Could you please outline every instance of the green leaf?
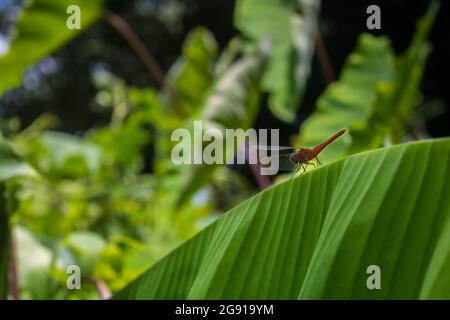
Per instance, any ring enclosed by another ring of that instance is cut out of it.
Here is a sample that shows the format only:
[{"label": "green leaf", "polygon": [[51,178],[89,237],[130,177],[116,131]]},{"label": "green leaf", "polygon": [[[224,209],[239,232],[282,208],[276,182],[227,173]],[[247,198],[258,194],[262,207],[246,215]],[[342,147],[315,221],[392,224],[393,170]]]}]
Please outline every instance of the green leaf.
[{"label": "green leaf", "polygon": [[96,144],[100,148],[108,159],[112,159],[117,166],[132,171],[137,171],[141,169],[143,163],[142,154],[143,147],[149,142],[150,138],[149,130],[145,130],[145,126],[151,124],[153,120],[151,120],[153,115],[148,109],[137,109],[131,110],[120,125],[105,127],[93,130],[89,134],[89,140]]},{"label": "green leaf", "polygon": [[27,163],[20,158],[11,148],[3,136],[0,133],[0,184],[12,178],[19,176],[32,176],[36,175],[36,171]]},{"label": "green leaf", "polygon": [[[46,56],[50,54],[79,33],[84,30],[100,16],[102,0],[33,0],[28,6],[24,8],[16,25],[16,32],[17,36],[13,40],[8,51],[4,56],[0,57],[0,70],[2,70],[2,76],[0,80],[0,97],[7,89],[18,86],[21,82],[22,76],[26,69]],[[66,11],[70,5],[79,5],[81,12],[81,30],[71,30],[67,28],[66,21],[69,15]]]},{"label": "green leaf", "polygon": [[190,32],[186,38],[182,51],[182,54],[170,69],[168,73],[167,78],[171,88],[176,95],[177,102],[181,105],[185,111],[190,114],[196,110],[202,105],[205,94],[209,89],[213,80],[214,63],[218,53],[218,46],[214,37],[206,28],[201,27],[197,27]]},{"label": "green leaf", "polygon": [[[339,80],[328,87],[318,100],[315,112],[302,124],[299,140],[300,144],[305,147],[311,147],[320,143],[337,131],[369,117],[370,109],[377,97],[377,88],[380,84],[393,81],[395,77],[395,59],[389,41],[383,37],[375,37],[368,34],[362,34],[359,39],[355,50],[348,58],[344,66]],[[339,158],[345,154],[350,142],[347,137],[337,140],[321,152],[321,158],[327,161]]]},{"label": "green leaf", "polygon": [[[265,190],[233,209],[157,263],[114,297],[121,299],[387,299],[450,298],[449,238],[450,208],[450,138],[404,144],[354,155],[299,176]],[[369,275],[366,268],[375,264],[381,268],[381,290],[368,290],[366,283]]]},{"label": "green leaf", "polygon": [[99,169],[102,163],[102,158],[103,154],[99,147],[92,143],[76,136],[54,131],[46,131],[31,140],[27,145],[27,151],[28,157],[33,164],[43,172],[50,176],[68,177],[71,178],[82,177],[95,174]]},{"label": "green leaf", "polygon": [[[166,121],[155,121],[155,172],[166,172],[168,166],[167,159],[170,155],[171,146],[170,137],[171,132],[180,126],[186,115],[191,115],[201,112],[206,97],[214,83],[214,69],[215,63],[218,53],[218,46],[214,37],[209,30],[203,27],[197,27],[188,34],[183,45],[182,54],[171,67],[168,72],[167,77],[168,85],[161,96],[160,102],[151,107],[161,110],[156,118],[164,118]],[[177,111],[176,115],[173,110]]]},{"label": "green leaf", "polygon": [[248,55],[235,62],[217,81],[206,100],[202,110],[201,119],[213,122],[225,128],[247,128],[252,125],[256,116],[259,106],[260,89],[259,85],[260,71],[263,61],[262,56],[252,55]]},{"label": "green leaf", "polygon": [[432,2],[428,11],[418,22],[415,35],[407,51],[396,60],[396,78],[391,82],[383,84],[378,87],[378,98],[372,106],[370,114],[367,118],[359,122],[354,123],[351,127],[350,133],[353,139],[349,152],[353,153],[381,146],[384,139],[389,138],[394,143],[399,143],[403,137],[410,123],[419,95],[419,88],[428,55],[430,50],[426,40],[430,32],[437,12],[439,7],[438,2]]},{"label": "green leaf", "polygon": [[18,279],[21,290],[21,296],[28,294],[34,299],[49,299],[51,290],[49,287],[50,279],[50,272],[52,265],[52,253],[50,249],[41,244],[34,234],[24,227],[16,226],[13,230],[13,235],[16,243],[15,250],[16,259],[19,263],[17,268],[18,274]]},{"label": "green leaf", "polygon": [[0,185],[0,300],[6,300],[8,296],[8,285],[9,283],[8,278],[9,256],[9,240],[10,232],[7,205],[5,197],[5,187],[2,182]]},{"label": "green leaf", "polygon": [[79,231],[70,233],[65,239],[65,243],[70,249],[74,251],[79,266],[83,273],[87,274],[91,273],[100,257],[102,251],[106,244],[106,242],[101,235],[93,232],[83,231]]},{"label": "green leaf", "polygon": [[299,141],[302,146],[312,146],[321,142],[338,130],[345,127],[350,129],[347,139],[340,139],[324,150],[321,156],[327,160],[333,160],[345,155],[375,148],[383,145],[384,141],[388,139],[394,143],[398,143],[403,136],[411,120],[413,108],[416,104],[420,82],[429,50],[426,41],[434,20],[438,7],[436,3],[432,3],[427,13],[419,22],[416,33],[409,48],[404,55],[395,58],[389,43],[385,38],[378,38],[365,34],[360,37],[356,50],[351,54],[344,67],[339,81],[328,87],[318,101],[316,110],[302,126]]},{"label": "green leaf", "polygon": [[300,104],[306,85],[307,79],[309,75],[311,62],[314,49],[314,37],[316,29],[320,1],[288,0],[239,0],[236,5],[235,22],[237,27],[250,41],[250,46],[257,47],[262,41],[269,40],[271,49],[266,69],[262,81],[262,87],[270,93],[269,105],[273,113],[283,121],[290,122],[295,120],[296,112]]}]

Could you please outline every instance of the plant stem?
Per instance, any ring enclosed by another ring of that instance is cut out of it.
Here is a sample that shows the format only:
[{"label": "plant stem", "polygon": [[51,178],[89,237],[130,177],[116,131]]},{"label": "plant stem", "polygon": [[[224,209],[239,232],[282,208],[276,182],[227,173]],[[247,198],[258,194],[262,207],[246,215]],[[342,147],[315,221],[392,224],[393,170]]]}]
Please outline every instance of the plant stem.
[{"label": "plant stem", "polygon": [[163,71],[149,50],[145,46],[127,22],[123,18],[116,14],[108,11],[105,14],[105,18],[108,23],[117,31],[118,31],[133,49],[137,55],[143,63],[149,72],[154,78],[158,83],[160,87],[164,87],[165,83],[165,76]]},{"label": "plant stem", "polygon": [[106,283],[100,279],[94,278],[92,280],[94,283],[96,287],[98,293],[102,300],[106,300],[110,298],[112,296],[111,292],[108,287]]},{"label": "plant stem", "polygon": [[169,85],[166,80],[165,75],[163,70],[153,55],[145,46],[131,27],[123,18],[116,14],[109,11],[106,11],[104,16],[106,21],[124,38],[140,59],[148,71],[156,81],[161,89],[166,88],[170,101],[173,104],[174,108],[180,116],[184,117],[185,113],[179,105],[177,96],[174,90]]},{"label": "plant stem", "polygon": [[335,75],[330,58],[322,38],[321,34],[319,30],[318,29],[316,33],[315,40],[316,50],[319,61],[326,84],[328,85],[335,81]]},{"label": "plant stem", "polygon": [[261,171],[260,164],[256,163],[251,163],[249,154],[249,150],[248,143],[246,143],[245,146],[245,156],[247,160],[249,163],[250,168],[257,182],[260,189],[262,190],[268,187],[272,184],[269,178],[265,175],[261,175]]},{"label": "plant stem", "polygon": [[12,234],[10,234],[9,244],[10,270],[10,275],[9,279],[10,289],[11,295],[13,300],[18,300],[20,299],[18,282],[17,272],[17,268],[15,252],[15,247],[14,240]]},{"label": "plant stem", "polygon": [[265,189],[271,185],[272,184],[270,180],[267,176],[263,175],[260,174],[260,165],[258,164],[250,164],[250,166],[251,170],[257,181],[258,185],[261,190]]},{"label": "plant stem", "polygon": [[9,225],[7,208],[5,190],[5,184],[0,182],[0,300],[6,300],[8,297],[8,276],[9,256],[9,252],[8,248],[9,244]]}]

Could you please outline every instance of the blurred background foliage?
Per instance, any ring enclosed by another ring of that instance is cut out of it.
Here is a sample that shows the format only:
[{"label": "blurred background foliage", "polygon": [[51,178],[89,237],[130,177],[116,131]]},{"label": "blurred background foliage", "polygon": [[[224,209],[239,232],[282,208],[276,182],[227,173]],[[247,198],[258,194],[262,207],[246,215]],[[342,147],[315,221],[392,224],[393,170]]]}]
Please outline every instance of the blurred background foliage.
[{"label": "blurred background foliage", "polygon": [[[104,298],[119,290],[168,252],[225,212],[272,182],[264,180],[247,165],[215,165],[175,166],[171,160],[171,132],[178,128],[192,129],[193,120],[202,120],[205,128],[268,128],[280,128],[281,144],[312,146],[344,126],[350,129],[349,135],[329,147],[322,157],[328,162],[349,154],[405,141],[450,135],[450,92],[447,87],[450,46],[446,32],[449,28],[449,3],[435,4],[394,0],[378,1],[382,9],[382,29],[369,32],[366,27],[366,7],[374,1],[347,1],[345,6],[336,1],[276,0],[162,0],[102,1],[0,0],[0,125],[4,138],[0,142],[0,176],[5,197],[2,201],[0,269],[2,276],[0,290],[9,287],[10,297],[60,299]],[[82,8],[82,30],[68,30],[65,26],[67,5],[75,3]],[[73,264],[81,266],[83,290],[66,290],[66,267]]]}]

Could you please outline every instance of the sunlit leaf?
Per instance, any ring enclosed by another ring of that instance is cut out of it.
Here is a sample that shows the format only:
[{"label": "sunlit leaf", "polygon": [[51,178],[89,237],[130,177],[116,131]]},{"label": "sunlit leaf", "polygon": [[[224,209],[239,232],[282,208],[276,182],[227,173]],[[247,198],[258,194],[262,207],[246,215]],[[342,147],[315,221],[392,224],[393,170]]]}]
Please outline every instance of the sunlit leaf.
[{"label": "sunlit leaf", "polygon": [[[27,6],[22,11],[16,26],[15,37],[12,41],[9,49],[5,55],[0,57],[0,68],[1,72],[0,85],[0,96],[8,89],[19,85],[21,81],[23,74],[29,67],[57,49],[80,32],[85,30],[100,16],[102,0],[34,0],[30,1],[26,1]],[[66,9],[71,5],[79,5],[81,12],[81,30],[75,29],[71,30],[67,28],[66,21],[69,16]]]},{"label": "sunlit leaf", "polygon": [[64,243],[72,250],[73,250],[79,264],[80,269],[87,274],[88,274],[94,269],[95,265],[99,259],[103,248],[105,247],[106,243],[102,236],[97,233],[85,231],[71,232],[65,239]]},{"label": "sunlit leaf", "polygon": [[239,0],[236,5],[235,22],[238,29],[249,39],[251,44],[255,47],[265,40],[269,41],[271,49],[267,65],[262,81],[262,88],[270,93],[269,104],[272,111],[277,117],[287,122],[295,121],[296,112],[303,96],[310,70],[310,66],[314,48],[314,40],[320,1],[288,0]]},{"label": "sunlit leaf", "polygon": [[48,177],[53,176],[66,177],[70,178],[87,176],[94,174],[99,168],[102,162],[102,152],[99,147],[94,144],[79,137],[60,132],[50,131],[46,131],[28,142],[27,158],[42,172],[48,175]]},{"label": "sunlit leaf", "polygon": [[11,148],[8,144],[4,137],[0,133],[0,182],[3,182],[11,178],[19,176],[31,176],[36,175],[36,171],[28,164],[19,157]]},{"label": "sunlit leaf", "polygon": [[[442,139],[411,143],[354,155],[299,176],[264,191],[233,209],[157,263],[114,297],[123,299],[383,299],[450,298],[450,281],[448,232],[450,223],[450,139]],[[380,266],[381,274],[381,289],[369,290],[367,286],[367,268],[372,265]]]},{"label": "sunlit leaf", "polygon": [[214,65],[218,52],[218,46],[214,37],[206,28],[198,27],[189,33],[184,43],[181,55],[170,69],[167,78],[170,89],[166,92],[168,95],[175,94],[176,96],[172,102],[178,104],[187,112],[191,113],[198,109],[203,102],[204,97],[213,82],[213,71]]}]

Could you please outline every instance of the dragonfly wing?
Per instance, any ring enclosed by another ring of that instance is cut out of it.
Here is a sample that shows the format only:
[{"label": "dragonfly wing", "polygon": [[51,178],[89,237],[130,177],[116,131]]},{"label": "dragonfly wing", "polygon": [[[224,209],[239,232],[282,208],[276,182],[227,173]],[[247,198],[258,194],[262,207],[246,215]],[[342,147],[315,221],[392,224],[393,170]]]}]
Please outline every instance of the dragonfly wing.
[{"label": "dragonfly wing", "polygon": [[290,157],[291,153],[288,154],[275,154],[270,156],[264,157],[260,159],[260,163],[262,167],[271,167],[276,166],[277,162],[278,164],[278,170],[283,171],[293,171],[296,165],[295,163],[291,161]]},{"label": "dragonfly wing", "polygon": [[275,153],[291,153],[295,152],[298,148],[289,147],[283,146],[274,146],[256,145],[250,145],[249,147],[253,149],[264,151],[267,151]]}]

